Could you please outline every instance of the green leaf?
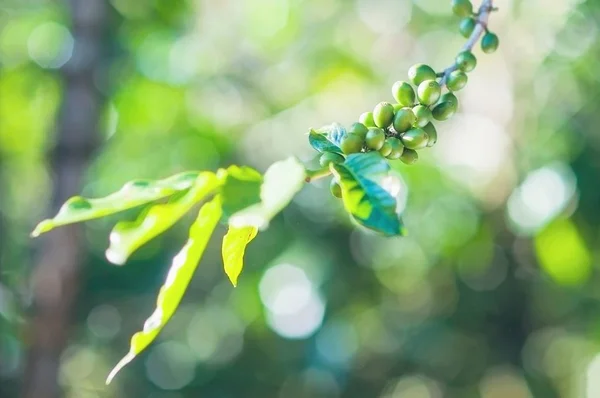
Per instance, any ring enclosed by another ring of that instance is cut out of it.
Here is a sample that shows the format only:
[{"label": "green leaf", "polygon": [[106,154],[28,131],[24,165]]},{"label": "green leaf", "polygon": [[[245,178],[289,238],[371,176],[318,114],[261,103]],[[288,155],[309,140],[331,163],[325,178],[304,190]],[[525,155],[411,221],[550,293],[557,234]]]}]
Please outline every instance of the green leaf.
[{"label": "green leaf", "polygon": [[216,196],[212,201],[207,203],[202,207],[196,220],[190,229],[189,239],[183,248],[174,258],[164,284],[161,288],[157,300],[157,307],[150,317],[146,321],[142,331],[135,333],[132,337],[128,354],[113,368],[106,381],[108,385],[118,372],[131,361],[153,341],[174,313],[182,298],[212,234],[221,216],[221,205],[219,196]]},{"label": "green leaf", "polygon": [[222,246],[222,254],[225,272],[234,286],[237,286],[237,280],[243,268],[243,259],[246,247],[257,235],[257,228],[253,227],[244,227],[240,228],[230,227],[227,234],[224,236]]},{"label": "green leaf", "polygon": [[343,155],[343,151],[340,149],[341,141],[347,134],[345,128],[341,125],[337,123],[332,124],[315,130],[311,129],[309,133],[309,143],[314,149],[320,152],[331,152]]},{"label": "green leaf", "polygon": [[34,238],[57,227],[65,225],[102,217],[126,210],[144,204],[169,196],[176,192],[188,189],[194,183],[200,172],[192,171],[178,174],[162,180],[136,180],[128,182],[118,191],[108,196],[101,198],[92,199],[75,196],[66,201],[54,218],[41,221],[32,233]]},{"label": "green leaf", "polygon": [[260,195],[261,199],[260,203],[253,205],[234,214],[229,219],[229,225],[237,228],[253,226],[261,230],[267,228],[271,219],[287,206],[304,185],[306,178],[306,171],[304,167],[296,158],[290,157],[288,159],[274,163],[265,173]]},{"label": "green leaf", "polygon": [[387,191],[376,182],[389,172],[389,166],[382,156],[374,152],[365,154],[356,154],[349,156],[346,162],[342,164],[331,164],[330,168],[336,180],[342,188],[342,198],[346,211],[352,215],[353,219],[361,225],[367,228],[389,236],[404,235],[404,228],[396,211],[397,200]]},{"label": "green leaf", "polygon": [[158,204],[151,207],[147,213],[140,215],[136,221],[123,221],[116,224],[110,235],[110,245],[106,252],[107,259],[114,264],[121,265],[125,263],[131,254],[143,245],[172,226],[176,222],[196,204],[215,190],[219,184],[219,180],[214,173],[201,172],[193,185],[185,194],[166,204]]},{"label": "green leaf", "polygon": [[263,181],[262,175],[257,171],[249,167],[239,167],[234,165],[224,170],[220,170],[218,175],[223,181],[221,189],[221,195],[223,203],[223,213],[225,218],[229,217],[233,214],[252,205],[259,203],[261,200],[260,195],[261,185]]}]

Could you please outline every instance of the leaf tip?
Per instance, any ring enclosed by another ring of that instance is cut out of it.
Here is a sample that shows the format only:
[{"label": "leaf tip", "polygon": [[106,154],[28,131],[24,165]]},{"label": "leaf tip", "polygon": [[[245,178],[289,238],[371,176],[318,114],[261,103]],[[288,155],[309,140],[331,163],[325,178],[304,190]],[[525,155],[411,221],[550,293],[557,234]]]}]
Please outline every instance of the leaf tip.
[{"label": "leaf tip", "polygon": [[110,247],[106,250],[105,255],[106,258],[110,263],[121,266],[125,264],[127,260],[127,255],[124,254],[119,251],[114,249],[113,247]]},{"label": "leaf tip", "polygon": [[51,230],[54,226],[51,220],[45,220],[41,222],[40,222],[31,233],[30,236],[34,238],[38,237],[42,234]]},{"label": "leaf tip", "polygon": [[111,371],[108,376],[105,382],[106,385],[109,385],[121,369],[134,359],[135,356],[131,353],[129,353],[124,357],[123,357]]}]

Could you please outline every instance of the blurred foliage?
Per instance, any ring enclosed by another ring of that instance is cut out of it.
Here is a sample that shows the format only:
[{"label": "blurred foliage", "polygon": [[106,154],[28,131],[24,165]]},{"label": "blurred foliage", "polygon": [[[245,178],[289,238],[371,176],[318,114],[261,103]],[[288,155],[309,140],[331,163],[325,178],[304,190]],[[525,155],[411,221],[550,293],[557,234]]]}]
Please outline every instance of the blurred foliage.
[{"label": "blurred foliage", "polygon": [[[503,1],[490,22],[503,41],[497,53],[481,59],[461,97],[461,109],[453,120],[440,125],[438,144],[414,166],[396,169],[405,184],[407,237],[388,239],[353,229],[338,201],[330,197],[327,180],[307,187],[246,252],[246,267],[235,290],[220,267],[220,242],[212,239],[183,303],[156,342],[108,388],[103,380],[151,310],[171,258],[183,245],[191,218],[141,249],[124,268],[111,267],[103,256],[114,217],[86,224],[87,256],[69,346],[62,356],[59,378],[66,397],[400,397],[405,398],[600,397],[600,279],[598,274],[600,210],[600,153],[598,80],[600,3],[591,0],[523,1]],[[102,197],[133,178],[156,179],[187,170],[207,170],[238,163],[265,170],[272,162],[294,155],[315,162],[306,131],[335,121],[348,125],[376,102],[390,99],[389,87],[415,62],[428,62],[438,69],[449,65],[463,41],[446,0],[255,0],[243,2],[198,0],[111,0],[110,34],[104,39],[108,54],[96,84],[109,100],[102,119],[103,147],[87,174],[83,195]],[[63,94],[61,70],[70,60],[76,46],[70,32],[68,2],[4,0],[0,10],[0,396],[15,397],[22,377],[27,343],[21,334],[34,243],[28,237],[33,225],[45,216],[51,190],[51,170],[45,156],[54,143],[56,114]]]}]

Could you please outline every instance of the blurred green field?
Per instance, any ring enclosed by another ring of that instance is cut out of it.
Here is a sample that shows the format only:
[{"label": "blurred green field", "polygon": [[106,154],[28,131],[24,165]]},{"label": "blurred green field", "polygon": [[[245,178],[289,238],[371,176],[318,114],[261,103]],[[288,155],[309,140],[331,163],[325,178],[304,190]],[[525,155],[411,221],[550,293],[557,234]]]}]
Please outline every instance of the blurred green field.
[{"label": "blurred green field", "polygon": [[[355,228],[323,180],[305,188],[247,249],[246,267],[235,290],[222,271],[219,236],[226,231],[221,225],[210,244],[182,305],[155,344],[120,373],[110,386],[103,385],[107,373],[128,349],[129,339],[151,312],[171,259],[184,243],[193,214],[139,251],[123,268],[110,265],[103,256],[114,221],[134,217],[134,212],[87,223],[78,230],[82,235],[79,269],[67,288],[60,270],[35,277],[49,250],[60,259],[61,247],[51,247],[51,237],[31,241],[29,234],[35,224],[58,208],[52,198],[55,163],[71,158],[86,166],[80,181],[76,171],[63,195],[105,196],[133,178],[161,178],[187,170],[211,170],[239,163],[264,171],[273,162],[294,155],[314,166],[318,158],[306,140],[308,129],[336,121],[348,125],[380,101],[392,101],[390,87],[416,62],[426,62],[441,70],[449,65],[464,42],[447,0],[94,0],[0,0],[0,397],[15,398],[34,384],[60,387],[60,392],[44,390],[47,397],[256,398],[600,398],[600,111],[600,40],[600,1],[499,0],[489,25],[500,37],[500,50],[488,56],[475,49],[479,64],[460,94],[460,111],[452,120],[440,124],[438,145],[422,152],[417,165],[396,167],[406,193],[405,220],[409,236],[388,239]],[[64,315],[65,339],[44,362],[34,363],[29,349],[36,344],[33,301],[57,296],[66,288],[76,292]],[[57,139],[64,129],[75,144],[86,129],[95,132],[93,150],[73,153]],[[86,125],[86,110],[98,107],[97,125]],[[35,366],[47,369],[50,379],[30,378]],[[67,94],[68,88],[84,81],[87,91]]]}]

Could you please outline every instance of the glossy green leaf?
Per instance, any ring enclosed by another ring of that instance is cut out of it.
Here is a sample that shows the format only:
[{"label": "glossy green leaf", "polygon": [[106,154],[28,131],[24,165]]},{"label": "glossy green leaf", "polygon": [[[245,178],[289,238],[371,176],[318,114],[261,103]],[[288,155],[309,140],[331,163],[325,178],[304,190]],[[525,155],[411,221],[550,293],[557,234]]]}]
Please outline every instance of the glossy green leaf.
[{"label": "glossy green leaf", "polygon": [[158,204],[151,207],[148,212],[139,216],[136,221],[123,221],[116,224],[110,235],[110,245],[106,252],[107,259],[118,266],[124,264],[133,252],[146,243],[172,226],[196,204],[213,192],[219,185],[219,180],[214,173],[201,172],[190,190],[175,200],[166,204]]},{"label": "glossy green leaf", "polygon": [[296,158],[292,157],[285,160],[274,163],[265,173],[260,195],[261,202],[251,206],[232,215],[229,219],[229,225],[238,228],[252,226],[261,230],[267,228],[271,219],[287,206],[304,185],[306,177],[306,171],[303,165]]},{"label": "glossy green leaf", "polygon": [[174,258],[164,284],[161,288],[157,300],[157,307],[150,317],[146,321],[142,331],[135,333],[132,337],[128,354],[116,365],[107,378],[106,383],[109,384],[118,372],[131,361],[141,352],[150,345],[174,313],[182,298],[212,234],[222,214],[220,198],[216,196],[213,200],[203,205],[196,220],[190,229],[189,239],[184,247]]},{"label": "glossy green leaf", "polygon": [[343,152],[340,147],[342,139],[347,135],[346,129],[341,125],[337,123],[332,124],[318,129],[311,129],[309,133],[309,142],[314,149],[320,152],[331,152],[343,155]]},{"label": "glossy green leaf", "polygon": [[223,212],[224,217],[227,218],[233,214],[252,205],[259,203],[261,202],[260,194],[263,177],[259,172],[249,167],[230,166],[229,168],[220,170],[218,175],[222,180],[221,192]]},{"label": "glossy green leaf", "polygon": [[178,174],[162,180],[136,180],[128,182],[118,191],[108,196],[101,198],[91,199],[75,196],[66,201],[54,218],[41,221],[32,233],[34,237],[51,230],[56,227],[102,217],[126,210],[144,204],[169,196],[176,192],[188,189],[194,183],[200,172],[191,171]]},{"label": "glossy green leaf", "polygon": [[222,253],[224,268],[225,272],[234,286],[237,286],[237,280],[243,268],[243,259],[246,247],[257,235],[257,228],[253,227],[244,227],[240,228],[230,227],[227,234],[224,236],[222,246]]},{"label": "glossy green leaf", "polygon": [[342,164],[331,164],[330,168],[336,180],[342,188],[342,197],[345,209],[359,224],[369,229],[391,236],[404,234],[404,229],[396,212],[397,202],[392,195],[376,182],[386,175],[389,171],[389,166],[383,157],[375,152],[364,154],[357,154],[349,156],[346,162]]}]

